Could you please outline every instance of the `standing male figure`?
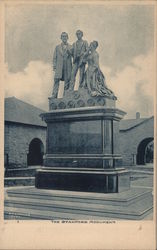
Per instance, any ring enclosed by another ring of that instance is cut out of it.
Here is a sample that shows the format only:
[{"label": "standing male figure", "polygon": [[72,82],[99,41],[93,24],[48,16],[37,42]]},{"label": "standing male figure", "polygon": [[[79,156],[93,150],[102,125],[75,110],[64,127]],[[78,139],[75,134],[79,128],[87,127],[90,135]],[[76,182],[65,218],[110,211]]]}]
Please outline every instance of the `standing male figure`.
[{"label": "standing male figure", "polygon": [[73,64],[71,78],[70,86],[70,90],[72,90],[74,89],[75,81],[76,76],[79,69],[80,73],[79,86],[82,87],[83,87],[84,74],[85,70],[85,62],[83,62],[83,56],[85,52],[86,52],[88,48],[88,42],[82,39],[83,35],[83,32],[81,30],[77,30],[76,33],[77,39],[78,39],[74,44],[73,42],[72,50],[73,60]]},{"label": "standing male figure", "polygon": [[55,73],[54,78],[54,84],[52,96],[53,98],[57,98],[59,87],[59,83],[60,81],[64,81],[64,91],[68,89],[71,77],[72,65],[72,58],[70,53],[71,49],[71,47],[67,42],[68,38],[68,34],[66,32],[62,32],[61,37],[62,43],[56,46],[53,57],[53,69]]}]

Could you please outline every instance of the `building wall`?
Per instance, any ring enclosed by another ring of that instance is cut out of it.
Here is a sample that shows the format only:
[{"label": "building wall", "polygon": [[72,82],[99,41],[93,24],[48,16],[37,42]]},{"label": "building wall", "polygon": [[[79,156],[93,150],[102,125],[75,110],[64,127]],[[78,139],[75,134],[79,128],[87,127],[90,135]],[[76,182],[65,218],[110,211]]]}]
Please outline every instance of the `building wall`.
[{"label": "building wall", "polygon": [[37,138],[41,140],[44,146],[44,152],[46,148],[46,128],[44,127],[34,126],[21,124],[9,122],[6,122],[5,127],[5,163],[7,163],[7,157],[8,159],[8,163],[9,163],[8,167],[15,167],[13,168],[20,167],[27,167],[27,155],[29,151],[29,145],[31,141],[35,138]]},{"label": "building wall", "polygon": [[126,131],[120,131],[119,143],[120,149],[123,159],[123,165],[135,165],[136,163],[136,158],[138,147],[141,141],[142,141],[147,138],[154,137],[154,119],[152,118],[146,121],[138,126]]}]

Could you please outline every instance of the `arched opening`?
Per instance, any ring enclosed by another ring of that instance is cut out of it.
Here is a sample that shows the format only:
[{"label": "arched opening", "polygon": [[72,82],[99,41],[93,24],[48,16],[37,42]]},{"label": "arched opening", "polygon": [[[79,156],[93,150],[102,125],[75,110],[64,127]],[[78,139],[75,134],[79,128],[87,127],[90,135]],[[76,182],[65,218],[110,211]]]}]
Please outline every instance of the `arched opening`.
[{"label": "arched opening", "polygon": [[154,149],[154,141],[151,141],[147,146],[145,151],[146,157],[146,163],[153,163]]},{"label": "arched opening", "polygon": [[43,165],[43,160],[44,150],[44,146],[41,140],[37,138],[36,138],[34,139],[33,139],[29,145],[29,152],[27,156],[27,162],[28,166]]},{"label": "arched opening", "polygon": [[153,156],[154,146],[153,141],[155,140],[151,137],[149,138],[147,138],[141,141],[137,149],[137,164],[140,165],[144,165],[144,164],[153,162]]}]

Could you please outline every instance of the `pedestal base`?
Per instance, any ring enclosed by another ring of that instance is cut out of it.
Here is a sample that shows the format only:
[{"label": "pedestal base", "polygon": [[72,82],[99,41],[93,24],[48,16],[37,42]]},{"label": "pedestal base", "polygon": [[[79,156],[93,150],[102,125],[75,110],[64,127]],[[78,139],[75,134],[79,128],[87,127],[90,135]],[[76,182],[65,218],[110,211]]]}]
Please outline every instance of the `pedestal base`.
[{"label": "pedestal base", "polygon": [[124,168],[118,169],[112,169],[104,171],[96,169],[95,170],[83,169],[82,170],[69,168],[70,169],[58,168],[45,169],[37,170],[36,175],[35,184],[36,188],[41,188],[59,190],[68,190],[79,191],[90,192],[111,193],[115,193],[125,191],[130,189],[130,175],[129,171],[125,170]]}]

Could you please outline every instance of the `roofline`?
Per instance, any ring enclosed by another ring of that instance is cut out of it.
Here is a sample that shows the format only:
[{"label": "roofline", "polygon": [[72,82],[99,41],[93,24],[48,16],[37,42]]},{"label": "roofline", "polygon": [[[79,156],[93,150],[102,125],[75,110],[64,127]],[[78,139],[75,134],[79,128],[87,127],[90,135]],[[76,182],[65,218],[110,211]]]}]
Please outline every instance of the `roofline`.
[{"label": "roofline", "polygon": [[44,125],[40,125],[27,123],[17,122],[15,121],[5,120],[5,123],[12,123],[20,125],[31,126],[36,127],[47,128],[46,124],[44,127]]},{"label": "roofline", "polygon": [[11,99],[15,99],[27,105],[32,106],[32,107],[37,109],[42,112],[47,112],[47,111],[40,108],[34,105],[20,99],[14,96],[9,96],[11,97],[5,97],[4,100]]},{"label": "roofline", "polygon": [[140,123],[137,124],[129,128],[125,129],[120,129],[120,131],[128,131],[134,129],[134,128],[139,126],[140,125],[153,118],[155,117],[153,116],[152,116],[148,118],[145,118],[145,120],[140,122]]}]

